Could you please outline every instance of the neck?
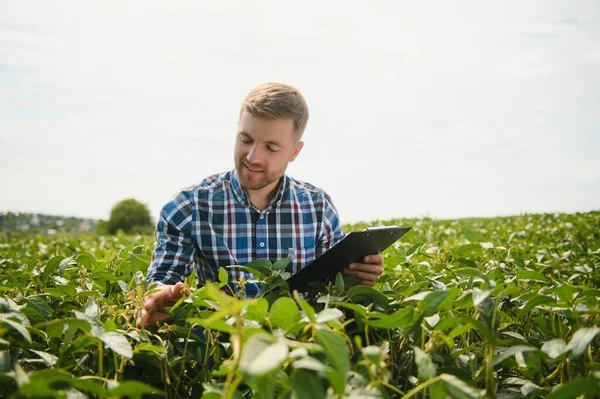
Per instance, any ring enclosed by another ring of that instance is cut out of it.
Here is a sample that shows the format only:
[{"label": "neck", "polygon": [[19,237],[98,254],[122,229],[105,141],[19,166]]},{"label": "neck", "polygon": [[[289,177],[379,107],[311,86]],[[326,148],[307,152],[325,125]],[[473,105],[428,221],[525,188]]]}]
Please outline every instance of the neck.
[{"label": "neck", "polygon": [[248,198],[253,205],[258,209],[262,211],[268,206],[278,192],[279,186],[282,181],[282,178],[278,181],[274,182],[269,185],[262,188],[258,190],[248,190],[247,192]]}]

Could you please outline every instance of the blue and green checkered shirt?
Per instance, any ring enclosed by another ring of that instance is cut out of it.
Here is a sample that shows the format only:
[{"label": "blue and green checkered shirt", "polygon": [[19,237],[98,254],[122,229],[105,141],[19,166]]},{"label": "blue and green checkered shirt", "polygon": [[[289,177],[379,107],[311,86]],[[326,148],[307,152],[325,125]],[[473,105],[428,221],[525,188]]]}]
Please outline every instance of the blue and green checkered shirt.
[{"label": "blue and green checkered shirt", "polygon": [[[207,280],[216,281],[220,267],[245,264],[256,259],[267,259],[272,262],[289,256],[291,260],[288,271],[294,274],[337,243],[344,235],[337,212],[330,198],[324,191],[309,184],[284,176],[275,197],[263,211],[258,210],[250,202],[238,179],[235,170],[208,177],[195,186],[183,190],[162,208],[156,230],[157,243],[147,275],[147,280],[168,284],[173,284],[184,279],[195,269],[201,283]],[[252,277],[250,273],[234,268],[228,268],[230,282],[238,281],[242,273],[246,280]],[[250,282],[246,287],[246,296],[253,297],[258,291],[258,285]]]}]

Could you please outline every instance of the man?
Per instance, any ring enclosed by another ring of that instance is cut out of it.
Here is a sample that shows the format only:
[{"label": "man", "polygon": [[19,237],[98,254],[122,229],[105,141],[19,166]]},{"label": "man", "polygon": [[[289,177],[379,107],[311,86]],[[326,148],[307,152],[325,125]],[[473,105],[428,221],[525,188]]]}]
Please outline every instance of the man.
[{"label": "man", "polygon": [[[248,94],[241,107],[234,150],[234,170],[209,177],[197,185],[182,191],[162,209],[156,230],[157,244],[147,276],[148,281],[155,281],[163,285],[160,291],[148,297],[137,327],[164,320],[168,315],[159,312],[166,306],[171,306],[182,297],[183,279],[195,269],[201,281],[217,279],[219,268],[236,264],[243,265],[255,259],[267,259],[273,261],[290,256],[290,269],[293,274],[336,244],[344,235],[337,212],[330,198],[323,190],[285,175],[288,164],[296,159],[303,147],[302,136],[308,120],[308,107],[301,93],[293,87],[277,83],[268,83],[257,87]],[[383,272],[383,259],[379,253],[365,257],[364,263],[352,263],[345,269],[344,274],[354,274],[366,285],[373,286]],[[248,280],[249,274],[230,268],[230,281],[238,281],[242,274]],[[258,292],[258,286],[248,283],[246,287],[246,295],[252,297]]]}]

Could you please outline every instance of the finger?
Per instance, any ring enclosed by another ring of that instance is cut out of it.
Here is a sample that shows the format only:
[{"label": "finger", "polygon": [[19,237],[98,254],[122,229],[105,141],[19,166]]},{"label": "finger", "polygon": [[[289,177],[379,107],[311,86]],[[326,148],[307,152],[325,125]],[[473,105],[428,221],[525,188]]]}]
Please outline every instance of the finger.
[{"label": "finger", "polygon": [[365,263],[370,264],[383,265],[383,256],[380,254],[374,254],[366,256],[365,255],[364,262]]},{"label": "finger", "polygon": [[144,303],[144,309],[147,311],[153,311],[156,305],[155,302],[155,296],[153,295],[147,298]]},{"label": "finger", "polygon": [[375,285],[375,282],[371,281],[364,280],[359,284],[367,286],[372,287]]},{"label": "finger", "polygon": [[383,274],[383,266],[376,264],[353,263],[352,263],[348,268],[352,271],[357,271],[361,272],[374,274],[379,275]]},{"label": "finger", "polygon": [[380,276],[376,274],[360,272],[359,271],[356,275],[357,277],[363,281],[367,281],[376,282],[378,281]]},{"label": "finger", "polygon": [[158,322],[161,322],[171,317],[167,314],[162,313],[158,312],[155,312],[151,314],[150,313],[146,320],[145,325],[146,326],[154,324]]},{"label": "finger", "polygon": [[141,311],[137,312],[136,319],[136,328],[140,329],[144,325],[143,320],[144,320],[146,311],[142,309]]},{"label": "finger", "polygon": [[161,290],[151,295],[146,299],[144,308],[148,311],[157,311],[162,309],[168,306],[174,305],[177,301],[183,297],[183,289],[185,286],[181,281],[173,285],[162,286]]},{"label": "finger", "polygon": [[173,305],[183,297],[183,290],[185,286],[185,284],[181,282],[179,282],[175,284],[175,285],[171,287],[169,300],[171,301],[170,305]]}]

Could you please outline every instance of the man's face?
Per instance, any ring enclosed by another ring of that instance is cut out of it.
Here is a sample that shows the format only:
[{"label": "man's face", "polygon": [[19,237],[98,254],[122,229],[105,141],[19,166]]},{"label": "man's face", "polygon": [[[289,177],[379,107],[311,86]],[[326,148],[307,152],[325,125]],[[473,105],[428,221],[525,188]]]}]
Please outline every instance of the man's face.
[{"label": "man's face", "polygon": [[293,118],[280,118],[271,120],[254,116],[244,110],[239,120],[234,152],[234,160],[237,173],[242,187],[247,190],[260,190],[271,185],[273,189],[285,172],[288,163],[294,160],[302,148],[303,143],[295,139]]}]

